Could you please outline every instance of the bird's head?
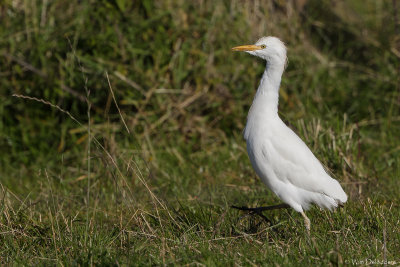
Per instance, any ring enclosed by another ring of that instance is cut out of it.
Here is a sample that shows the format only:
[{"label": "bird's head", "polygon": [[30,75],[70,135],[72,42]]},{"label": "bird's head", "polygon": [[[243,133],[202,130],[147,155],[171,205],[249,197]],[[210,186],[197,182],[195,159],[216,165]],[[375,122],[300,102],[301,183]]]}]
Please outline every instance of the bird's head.
[{"label": "bird's head", "polygon": [[262,58],[268,62],[272,65],[276,65],[278,64],[284,66],[287,61],[286,52],[287,50],[285,44],[279,39],[275,37],[270,36],[268,37],[263,37],[258,40],[255,44],[251,45],[246,45],[234,47],[231,49],[234,51],[243,51],[255,56]]}]

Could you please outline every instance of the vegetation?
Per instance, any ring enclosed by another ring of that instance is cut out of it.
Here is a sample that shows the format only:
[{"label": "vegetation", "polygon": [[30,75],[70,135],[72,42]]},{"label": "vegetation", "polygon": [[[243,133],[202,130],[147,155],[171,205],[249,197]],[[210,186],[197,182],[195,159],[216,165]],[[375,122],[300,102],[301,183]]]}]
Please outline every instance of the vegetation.
[{"label": "vegetation", "polygon": [[[400,35],[396,2],[379,0],[331,1],[326,0],[268,1],[138,1],[116,0],[89,1],[5,0],[0,3],[0,78],[1,84],[0,119],[0,262],[21,265],[240,265],[294,266],[399,263],[400,239],[400,181],[400,82],[399,77]],[[335,212],[322,211],[314,207],[307,213],[311,221],[311,237],[307,236],[301,216],[292,210],[264,212],[270,222],[259,216],[230,209],[231,205],[257,206],[275,204],[279,201],[257,178],[249,163],[242,134],[247,113],[265,64],[256,58],[229,51],[232,46],[251,43],[266,35],[278,36],[287,43],[289,63],[283,78],[280,97],[280,116],[299,134],[321,161],[341,183],[349,196],[348,204]]]}]

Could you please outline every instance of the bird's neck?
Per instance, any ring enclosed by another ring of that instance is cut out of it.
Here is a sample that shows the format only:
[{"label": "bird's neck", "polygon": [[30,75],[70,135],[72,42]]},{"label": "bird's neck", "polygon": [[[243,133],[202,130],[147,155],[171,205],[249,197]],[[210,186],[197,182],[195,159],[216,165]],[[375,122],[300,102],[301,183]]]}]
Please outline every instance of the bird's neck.
[{"label": "bird's neck", "polygon": [[260,100],[265,106],[266,111],[278,112],[279,90],[282,75],[284,70],[284,66],[279,64],[270,64],[267,62],[266,68],[263,75],[255,97],[254,101]]}]

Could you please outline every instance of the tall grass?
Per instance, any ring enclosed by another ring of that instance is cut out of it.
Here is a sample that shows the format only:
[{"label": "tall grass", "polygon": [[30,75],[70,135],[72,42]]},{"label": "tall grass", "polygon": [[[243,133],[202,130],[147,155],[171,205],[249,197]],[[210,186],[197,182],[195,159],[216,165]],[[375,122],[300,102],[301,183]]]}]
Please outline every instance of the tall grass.
[{"label": "tall grass", "polygon": [[[396,26],[396,9],[387,1],[139,1],[9,1],[1,5],[0,58],[1,94],[0,111],[0,186],[0,258],[2,263],[82,265],[190,265],[337,265],[358,264],[362,261],[399,261],[399,184],[400,128],[398,68],[399,64]],[[332,213],[314,208],[308,212],[312,225],[311,239],[306,236],[301,217],[292,211],[264,213],[267,219],[229,209],[232,204],[252,206],[274,204],[278,201],[261,183],[250,166],[241,134],[264,64],[255,58],[230,52],[230,47],[253,42],[263,35],[275,35],[285,41],[289,49],[289,63],[283,78],[280,95],[280,116],[297,132],[334,176],[341,182],[350,199],[344,208]]]}]

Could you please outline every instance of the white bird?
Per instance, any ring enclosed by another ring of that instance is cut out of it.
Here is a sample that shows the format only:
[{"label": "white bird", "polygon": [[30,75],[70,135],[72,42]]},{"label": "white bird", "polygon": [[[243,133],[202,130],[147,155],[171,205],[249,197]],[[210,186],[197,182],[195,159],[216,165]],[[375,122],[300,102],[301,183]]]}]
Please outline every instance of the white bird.
[{"label": "white bird", "polygon": [[310,221],[304,212],[314,203],[320,207],[332,210],[347,201],[347,196],[338,181],[329,176],[319,161],[313,154],[307,146],[280,118],[278,114],[278,102],[281,79],[287,59],[286,54],[287,50],[284,43],[276,37],[262,37],[253,45],[245,45],[232,48],[233,51],[243,51],[266,60],[266,67],[247,117],[247,121],[244,131],[244,138],[247,144],[247,152],[254,170],[260,178],[285,204],[259,208],[238,208],[245,210],[264,210],[291,207],[304,217],[306,229],[310,232]]}]

